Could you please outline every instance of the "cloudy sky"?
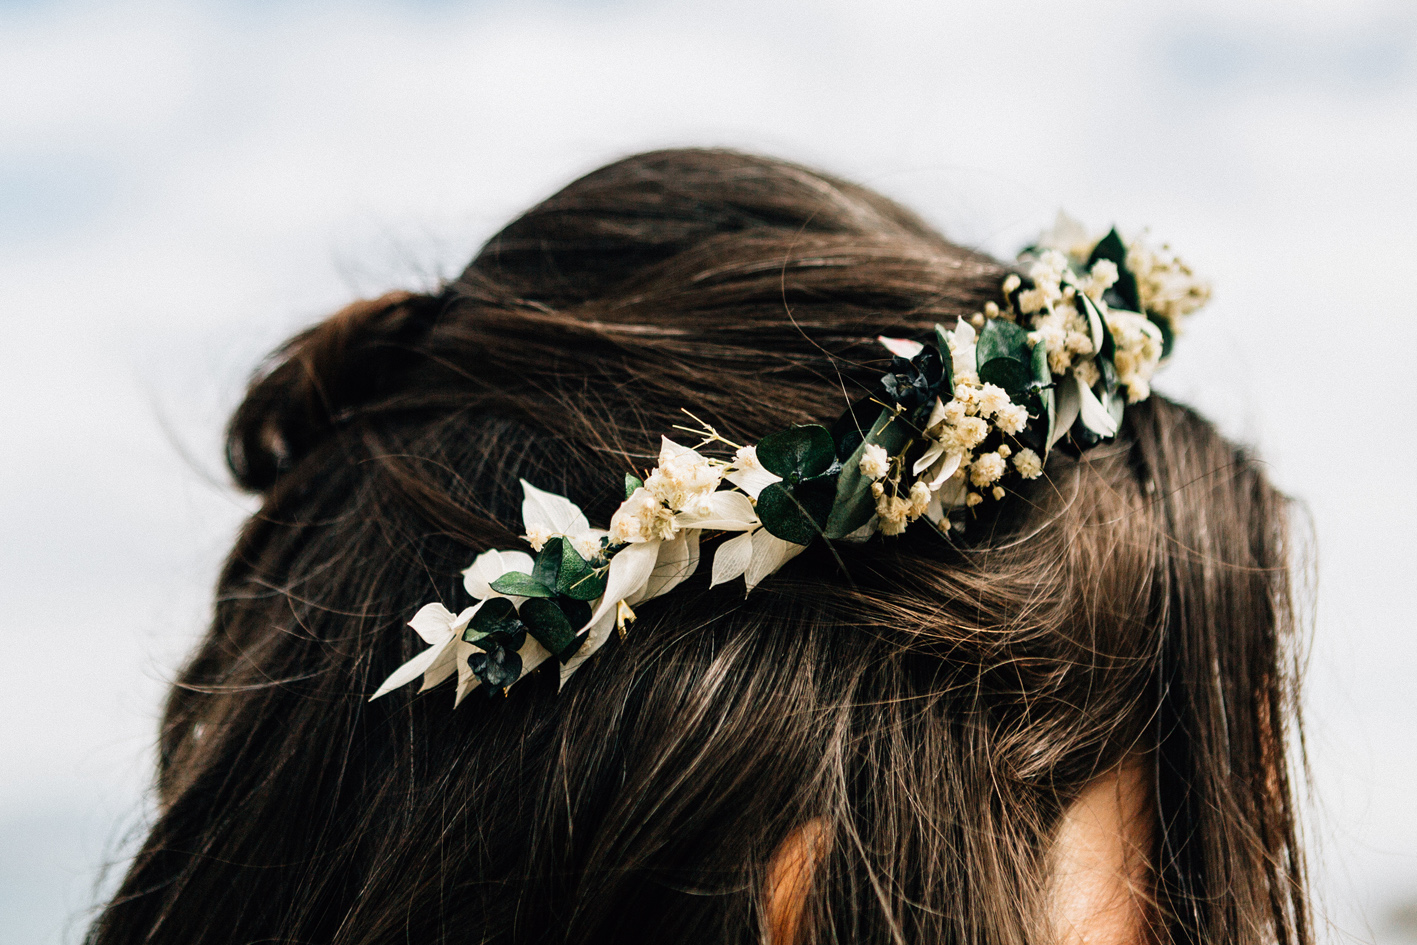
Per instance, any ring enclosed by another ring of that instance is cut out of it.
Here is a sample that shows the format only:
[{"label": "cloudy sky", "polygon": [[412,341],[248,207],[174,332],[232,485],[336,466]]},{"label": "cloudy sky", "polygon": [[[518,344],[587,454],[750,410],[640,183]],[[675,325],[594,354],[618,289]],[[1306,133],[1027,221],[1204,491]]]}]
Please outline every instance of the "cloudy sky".
[{"label": "cloudy sky", "polygon": [[1217,300],[1194,325],[1160,387],[1199,406],[1269,461],[1276,481],[1304,501],[1315,528],[1320,577],[1307,698],[1315,798],[1310,827],[1338,940],[1417,942],[1417,713],[1411,708],[1417,641],[1401,601],[1417,551],[1409,328],[1417,311],[1417,12],[1405,0],[1196,0],[1117,2],[818,0],[475,2],[171,2],[0,0],[0,665],[0,944],[77,942],[104,863],[118,863],[145,815],[144,792],[162,687],[203,624],[216,565],[251,502],[228,489],[220,461],[220,427],[257,359],[290,332],[361,294],[428,286],[457,271],[500,223],[579,174],[637,149],[680,144],[729,145],[799,159],[863,181],[915,207],[957,240],[1007,255],[1064,208],[1097,226],[1149,227],[1215,279]]}]

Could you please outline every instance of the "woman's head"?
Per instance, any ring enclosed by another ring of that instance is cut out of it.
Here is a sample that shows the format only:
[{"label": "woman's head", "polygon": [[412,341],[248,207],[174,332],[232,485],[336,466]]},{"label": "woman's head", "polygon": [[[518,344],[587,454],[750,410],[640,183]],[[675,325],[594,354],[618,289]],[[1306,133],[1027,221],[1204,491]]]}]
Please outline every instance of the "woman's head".
[{"label": "woman's head", "polygon": [[714,151],[667,151],[626,159],[575,182],[498,233],[458,279],[430,295],[399,293],[354,304],[290,341],[257,376],[229,428],[228,455],[238,483],[264,497],[222,572],[212,626],[172,691],[161,736],[160,817],[118,896],[91,932],[94,945],[134,941],[754,941],[765,929],[769,863],[785,840],[814,825],[801,941],[1027,942],[1045,940],[1049,844],[1070,801],[1126,759],[1149,770],[1159,819],[1151,897],[1161,940],[1251,942],[1308,940],[1286,756],[1292,682],[1284,655],[1291,622],[1285,503],[1254,462],[1193,413],[1158,396],[1129,408],[1120,437],[1077,458],[1054,455],[1045,473],[952,545],[928,534],[810,549],[744,598],[741,584],[709,588],[706,574],[639,608],[639,621],[559,690],[554,670],[449,712],[447,693],[403,690],[368,704],[377,684],[418,648],[404,623],[427,600],[467,605],[460,572],[478,551],[516,546],[521,479],[571,498],[604,525],[623,495],[623,473],[643,470],[686,409],[742,443],[793,423],[831,421],[882,373],[876,335],[914,336],[969,314],[997,293],[1002,266],[948,242],[899,206],[861,188],[785,163]]}]

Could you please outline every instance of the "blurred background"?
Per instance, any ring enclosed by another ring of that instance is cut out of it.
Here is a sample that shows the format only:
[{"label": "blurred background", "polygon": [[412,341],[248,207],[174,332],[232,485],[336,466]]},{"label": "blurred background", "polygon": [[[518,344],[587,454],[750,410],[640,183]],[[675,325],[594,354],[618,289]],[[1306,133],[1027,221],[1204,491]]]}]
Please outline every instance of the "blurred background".
[{"label": "blurred background", "polygon": [[1326,935],[1336,942],[1417,943],[1417,637],[1401,601],[1414,589],[1414,356],[1409,338],[1417,310],[1417,9],[1407,0],[1181,0],[1150,2],[735,0],[713,4],[646,0],[64,2],[0,0],[0,945],[75,942],[149,816],[148,778],[163,687],[205,623],[216,567],[252,502],[229,488],[219,453],[221,427],[259,357],[293,331],[358,296],[431,285],[458,272],[483,240],[515,214],[583,172],[633,151],[671,145],[726,145],[797,159],[860,180],[908,203],[957,240],[1008,256],[1064,208],[1094,227],[1150,228],[1216,282],[1215,302],[1195,321],[1159,387],[1199,407],[1270,462],[1274,479],[1305,503],[1317,539],[1319,580],[1308,666],[1309,824]]}]

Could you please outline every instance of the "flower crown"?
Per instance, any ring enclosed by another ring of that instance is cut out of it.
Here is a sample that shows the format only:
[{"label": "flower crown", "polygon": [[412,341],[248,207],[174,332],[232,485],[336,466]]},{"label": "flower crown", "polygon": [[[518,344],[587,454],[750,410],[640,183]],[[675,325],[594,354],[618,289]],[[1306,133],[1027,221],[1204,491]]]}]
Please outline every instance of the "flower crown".
[{"label": "flower crown", "polygon": [[[554,656],[563,682],[617,630],[623,635],[639,603],[665,594],[696,572],[706,535],[730,534],[713,549],[711,587],[743,577],[748,592],[819,538],[852,542],[899,534],[921,519],[943,533],[963,530],[976,505],[1006,497],[1012,483],[1041,476],[1050,451],[1064,440],[1080,451],[1117,435],[1125,405],[1148,398],[1152,375],[1170,350],[1181,318],[1207,302],[1210,289],[1164,247],[1153,249],[1139,239],[1126,244],[1114,229],[1098,240],[1062,213],[1053,229],[1020,254],[1021,269],[1003,280],[1001,298],[948,331],[938,325],[927,342],[881,337],[893,357],[889,372],[832,426],[796,425],[748,446],[730,442],[708,424],[676,428],[700,437],[695,448],[663,438],[657,466],[643,479],[626,475],[625,498],[605,529],[593,528],[575,503],[522,481],[525,538],[533,552],[487,550],[463,572],[465,589],[478,602],[455,615],[438,602],[424,605],[408,624],[430,646],[387,677],[371,700],[422,677],[424,691],[457,673],[456,705],[479,684],[490,694],[502,691]],[[714,444],[734,450],[732,460],[712,458],[698,451]]]}]

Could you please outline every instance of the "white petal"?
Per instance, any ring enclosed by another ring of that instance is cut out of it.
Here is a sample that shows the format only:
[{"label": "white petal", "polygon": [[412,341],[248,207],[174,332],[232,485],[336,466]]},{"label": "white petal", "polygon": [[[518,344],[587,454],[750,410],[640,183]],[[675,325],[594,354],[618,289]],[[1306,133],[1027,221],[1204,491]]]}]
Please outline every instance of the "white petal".
[{"label": "white petal", "polygon": [[371,697],[370,702],[416,679],[426,671],[440,654],[442,648],[435,646],[425,650],[400,666],[382,683]]},{"label": "white petal", "polygon": [[749,530],[759,524],[752,502],[745,493],[734,491],[718,491],[708,497],[709,511],[703,514],[679,513],[675,518],[682,528],[733,531]]},{"label": "white petal", "polygon": [[430,603],[422,607],[407,624],[427,643],[433,645],[443,643],[452,632],[452,627],[457,618],[440,603]]},{"label": "white petal", "polygon": [[713,558],[711,587],[730,581],[742,575],[746,570],[752,558],[753,547],[752,532],[746,532],[721,543],[714,551]]},{"label": "white petal", "polygon": [[958,469],[962,462],[964,451],[956,449],[946,454],[939,465],[933,470],[931,479],[927,482],[927,486],[932,492],[939,489]]},{"label": "white petal", "polygon": [[523,520],[526,528],[540,527],[555,535],[578,535],[589,528],[589,523],[579,507],[564,497],[538,489],[524,480],[520,480],[524,493],[522,508]]},{"label": "white petal", "polygon": [[[941,398],[937,397],[929,417],[923,429],[928,430],[943,420],[945,415],[945,403]],[[951,393],[950,399],[953,400],[953,394]]]},{"label": "white petal", "polygon": [[1062,383],[1055,390],[1056,401],[1055,408],[1055,425],[1048,445],[1049,449],[1069,431],[1078,417],[1081,405],[1081,398],[1076,384]]},{"label": "white petal", "polygon": [[698,563],[697,531],[689,530],[680,533],[672,539],[661,543],[654,567],[641,592],[637,595],[626,595],[627,602],[633,604],[659,596],[671,590],[692,575]]},{"label": "white petal", "polygon": [[894,355],[908,359],[912,359],[923,350],[924,345],[919,342],[903,339],[884,336],[878,336],[878,341]]},{"label": "white petal", "polygon": [[912,475],[919,476],[921,472],[927,469],[945,453],[945,445],[939,441],[931,441],[930,445],[925,452],[914,464],[912,468]]},{"label": "white petal", "polygon": [[1108,437],[1115,435],[1117,431],[1117,422],[1089,387],[1077,375],[1073,375],[1076,388],[1080,398],[1080,414],[1085,425],[1099,436]]},{"label": "white petal", "polygon": [[807,547],[778,538],[763,528],[753,533],[753,557],[745,573],[745,579],[748,592],[765,578],[778,570]]},{"label": "white petal", "polygon": [[615,624],[616,614],[613,609],[603,616],[600,621],[592,626],[586,640],[560,669],[560,684],[562,687],[573,672],[608,641]]},{"label": "white petal", "polygon": [[[535,669],[553,655],[540,643],[529,635],[518,651],[523,663],[521,674],[513,684],[525,678]],[[507,688],[511,688],[510,684]]]},{"label": "white petal", "polygon": [[780,481],[781,477],[759,467],[748,469],[736,469],[728,473],[724,478],[736,486],[753,499],[757,499],[763,489],[775,482]]},{"label": "white petal", "polygon": [[1103,343],[1103,325],[1099,309],[1094,301],[1084,293],[1079,292],[1078,297],[1082,300],[1083,308],[1089,323],[1089,332],[1094,352],[1101,352]]},{"label": "white petal", "polygon": [[489,584],[506,574],[515,572],[530,573],[533,568],[533,558],[524,552],[489,550],[477,556],[471,566],[463,571],[465,588],[471,596],[480,600],[498,596],[503,596],[492,590]]},{"label": "white petal", "polygon": [[967,320],[960,318],[954,330],[950,334],[950,339],[952,351],[962,351],[974,347],[977,342],[977,337],[973,327]]},{"label": "white petal", "polygon": [[661,541],[649,541],[629,545],[620,550],[610,561],[606,589],[596,610],[588,622],[579,632],[593,626],[608,613],[613,613],[617,604],[640,590],[646,585],[655,567]]},{"label": "white petal", "polygon": [[481,680],[473,673],[468,663],[468,657],[477,649],[471,644],[459,640],[457,648],[456,657],[458,676],[458,684],[455,699],[455,709],[471,691],[481,684]]},{"label": "white petal", "polygon": [[419,692],[426,691],[436,686],[452,675],[458,667],[457,656],[460,646],[471,646],[462,642],[459,636],[449,637],[446,642],[434,648],[436,655],[432,662],[425,672]]}]

